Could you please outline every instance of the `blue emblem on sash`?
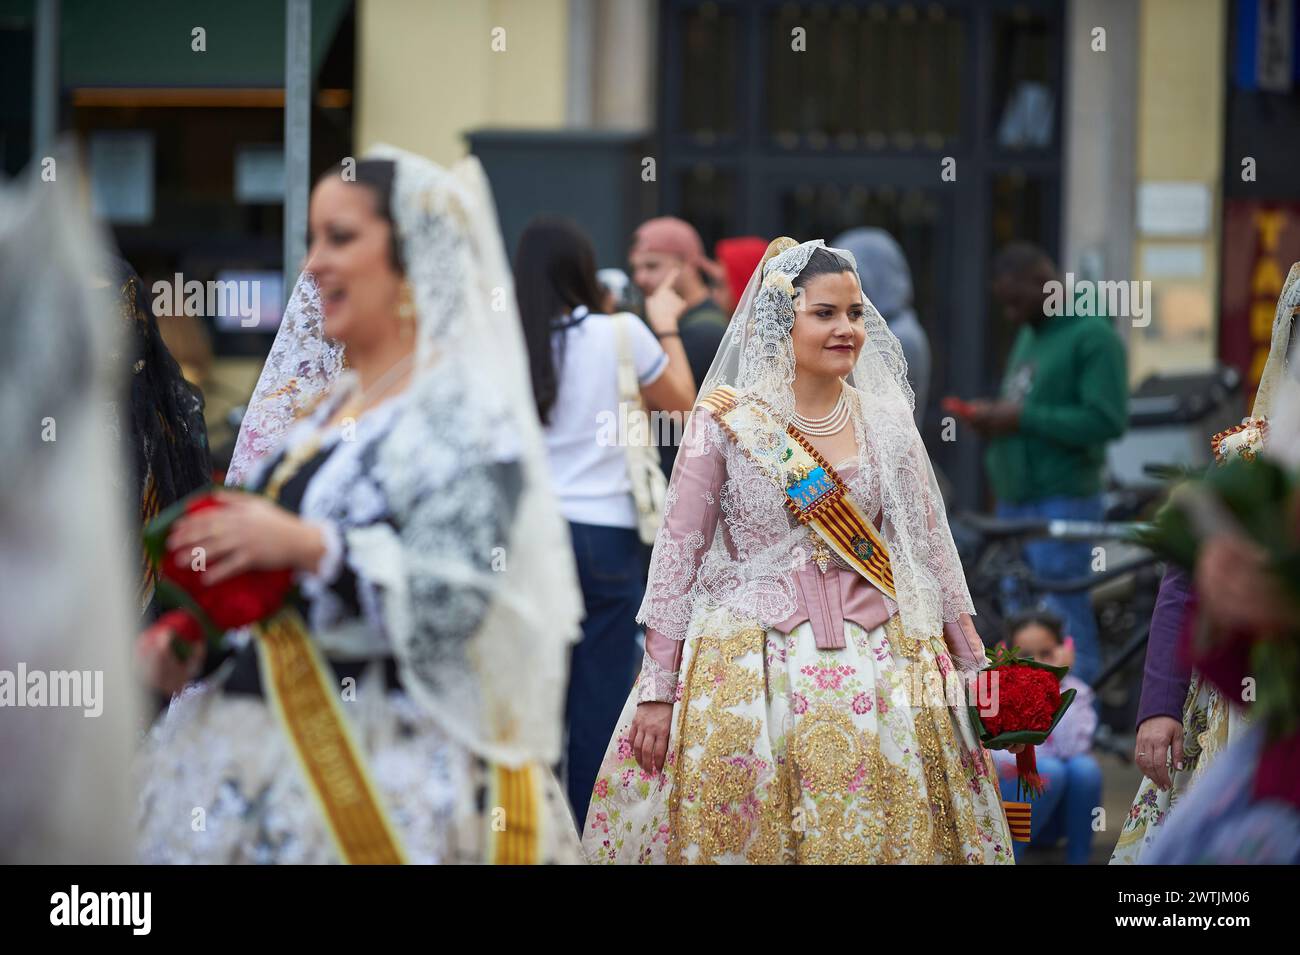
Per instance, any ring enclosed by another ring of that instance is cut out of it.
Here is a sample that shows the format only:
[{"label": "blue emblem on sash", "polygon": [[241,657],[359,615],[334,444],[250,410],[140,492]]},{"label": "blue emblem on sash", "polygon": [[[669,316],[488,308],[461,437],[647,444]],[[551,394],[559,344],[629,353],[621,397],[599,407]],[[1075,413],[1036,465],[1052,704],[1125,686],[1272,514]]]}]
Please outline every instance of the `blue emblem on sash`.
[{"label": "blue emblem on sash", "polygon": [[786,494],[801,508],[809,507],[825,494],[834,490],[835,485],[823,466],[817,466],[800,479],[793,480],[787,485]]}]

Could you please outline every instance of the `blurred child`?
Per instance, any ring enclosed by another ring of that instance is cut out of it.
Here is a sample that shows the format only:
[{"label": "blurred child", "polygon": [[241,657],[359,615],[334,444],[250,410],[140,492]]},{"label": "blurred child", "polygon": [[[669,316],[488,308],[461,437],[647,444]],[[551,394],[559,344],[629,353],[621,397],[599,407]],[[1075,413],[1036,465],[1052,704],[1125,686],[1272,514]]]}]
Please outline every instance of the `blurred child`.
[{"label": "blurred child", "polygon": [[[1070,864],[1086,864],[1090,857],[1093,832],[1093,811],[1101,802],[1102,777],[1100,767],[1090,752],[1097,720],[1092,691],[1083,681],[1068,673],[1061,682],[1061,690],[1076,689],[1075,699],[1046,741],[1035,749],[1038,769],[1046,784],[1043,794],[1032,801],[1031,845],[1053,846],[1063,834],[1066,839],[1066,861]],[[1073,666],[1074,660],[1073,641],[1064,636],[1060,619],[1046,612],[1026,612],[1009,621],[1007,636],[1013,647],[1038,662],[1054,666]],[[1018,800],[1014,757],[1003,750],[994,751],[1004,801]],[[1018,863],[1027,844],[1018,842],[1012,844]]]}]

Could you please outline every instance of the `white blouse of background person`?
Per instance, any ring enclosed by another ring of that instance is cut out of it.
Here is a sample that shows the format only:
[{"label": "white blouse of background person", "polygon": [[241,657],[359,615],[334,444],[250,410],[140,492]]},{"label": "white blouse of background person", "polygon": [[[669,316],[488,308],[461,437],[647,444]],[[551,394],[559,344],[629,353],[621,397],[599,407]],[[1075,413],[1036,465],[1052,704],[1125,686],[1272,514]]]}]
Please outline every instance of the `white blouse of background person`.
[{"label": "white blouse of background person", "polygon": [[[625,449],[618,439],[623,429],[637,426],[627,419],[627,409],[620,413],[617,371],[618,353],[615,319],[607,314],[587,314],[584,306],[576,308],[570,320],[583,319],[553,337],[558,369],[558,393],[544,434],[554,486],[564,518],[574,523],[629,528],[637,527],[637,515],[628,472]],[[670,360],[647,324],[634,317],[625,320],[627,342],[646,409],[661,407],[671,402],[671,395],[658,395],[656,386],[669,387],[663,377]],[[657,435],[660,429],[649,422],[641,423]],[[561,362],[560,339],[564,340]]]}]

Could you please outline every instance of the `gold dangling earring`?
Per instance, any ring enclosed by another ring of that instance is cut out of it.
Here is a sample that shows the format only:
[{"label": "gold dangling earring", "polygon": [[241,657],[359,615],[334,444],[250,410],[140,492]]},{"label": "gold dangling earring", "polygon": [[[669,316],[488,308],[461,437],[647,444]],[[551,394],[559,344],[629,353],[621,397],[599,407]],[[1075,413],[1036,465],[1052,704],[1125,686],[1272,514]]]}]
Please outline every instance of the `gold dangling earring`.
[{"label": "gold dangling earring", "polygon": [[397,313],[403,337],[408,339],[414,331],[416,316],[416,310],[413,298],[413,291],[408,281],[404,278],[401,284],[399,301]]}]

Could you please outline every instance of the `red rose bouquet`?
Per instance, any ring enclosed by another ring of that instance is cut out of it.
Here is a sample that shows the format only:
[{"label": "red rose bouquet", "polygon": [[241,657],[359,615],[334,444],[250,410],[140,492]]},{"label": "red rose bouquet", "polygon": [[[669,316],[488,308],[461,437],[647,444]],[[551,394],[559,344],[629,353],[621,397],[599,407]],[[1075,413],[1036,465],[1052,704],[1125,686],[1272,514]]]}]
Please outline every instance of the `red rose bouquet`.
[{"label": "red rose bouquet", "polygon": [[1037,770],[1034,748],[1046,740],[1075,697],[1076,690],[1060,691],[1059,683],[1069,668],[1051,666],[1020,655],[1015,650],[1001,647],[987,651],[991,666],[978,675],[989,691],[979,705],[970,705],[971,715],[983,746],[992,749],[1005,749],[1018,744],[1025,747],[1017,756],[1018,790],[1034,795],[1040,794],[1045,785]]},{"label": "red rose bouquet", "polygon": [[144,547],[159,574],[158,593],[164,602],[177,608],[161,616],[157,624],[166,628],[174,635],[173,650],[183,659],[189,655],[190,647],[206,640],[218,640],[223,632],[266,620],[282,608],[293,586],[292,569],[248,571],[210,586],[204,581],[205,555],[183,551],[168,550],[166,542],[173,524],[183,516],[225,506],[210,490],[204,490],[191,495],[159,514],[144,530]]}]

